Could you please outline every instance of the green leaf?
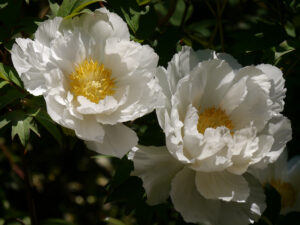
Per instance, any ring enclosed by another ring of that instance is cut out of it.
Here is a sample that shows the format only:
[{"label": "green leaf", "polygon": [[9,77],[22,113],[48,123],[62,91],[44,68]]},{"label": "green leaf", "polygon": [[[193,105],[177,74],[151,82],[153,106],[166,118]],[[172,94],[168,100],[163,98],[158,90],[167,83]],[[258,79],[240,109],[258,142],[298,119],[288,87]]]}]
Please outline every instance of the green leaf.
[{"label": "green leaf", "polygon": [[22,88],[23,88],[23,84],[14,68],[12,68],[1,63],[0,64],[0,77],[5,80],[8,81],[12,82],[18,86]]},{"label": "green leaf", "polygon": [[8,4],[8,2],[0,4],[0,8],[2,9],[6,7]]},{"label": "green leaf", "polygon": [[290,22],[287,22],[285,26],[284,27],[287,34],[292,37],[296,37],[296,33],[294,25]]},{"label": "green leaf", "polygon": [[4,87],[5,85],[9,84],[9,82],[5,80],[4,81],[0,81],[0,88]]},{"label": "green leaf", "polygon": [[53,16],[57,16],[58,12],[60,7],[59,6],[56,2],[52,3],[51,0],[47,1],[49,2],[49,4],[51,11],[53,15]]},{"label": "green leaf", "polygon": [[7,115],[4,115],[4,116],[0,118],[0,130],[2,128],[11,122],[10,120],[5,117]]},{"label": "green leaf", "polygon": [[7,88],[7,92],[2,96],[1,95],[0,102],[0,109],[1,109],[7,105],[18,99],[20,99],[26,96],[26,93],[23,93],[17,90],[18,89],[11,88]]},{"label": "green leaf", "polygon": [[79,12],[88,6],[97,2],[102,2],[100,1],[105,2],[107,1],[99,0],[90,0],[81,4],[80,4],[77,8],[75,4],[75,8],[76,7],[72,12],[72,14],[75,13]]},{"label": "green leaf", "polygon": [[52,219],[47,219],[41,222],[41,225],[75,225],[75,224],[68,222],[64,220],[60,219],[50,218]]},{"label": "green leaf", "polygon": [[41,110],[35,117],[36,120],[52,135],[61,146],[62,144],[62,135],[60,131],[52,120],[47,113]]},{"label": "green leaf", "polygon": [[152,1],[150,0],[136,0],[137,4],[140,6],[148,4]]},{"label": "green leaf", "polygon": [[121,10],[123,14],[128,25],[133,32],[134,33],[136,33],[137,30],[139,25],[138,23],[139,17],[141,15],[136,14],[131,17],[130,17],[129,13],[127,13],[122,7]]},{"label": "green leaf", "polygon": [[90,13],[92,12],[88,9],[84,9],[79,12],[72,13],[69,15],[63,18],[65,19],[69,19],[75,16],[79,15],[83,13]]},{"label": "green leaf", "polygon": [[194,5],[190,4],[189,5],[184,2],[184,0],[178,0],[177,2],[175,11],[173,15],[170,19],[170,22],[175,26],[180,26],[181,24],[182,19],[183,19],[185,7],[188,7],[186,17],[185,15],[184,22],[188,20],[191,16],[193,12],[193,6]]},{"label": "green leaf", "polygon": [[24,147],[26,146],[29,140],[30,131],[31,127],[31,123],[33,118],[29,116],[27,116],[24,112],[20,111],[19,112],[12,122],[12,127],[11,136],[13,140],[16,135],[19,137],[19,138],[21,142]]},{"label": "green leaf", "polygon": [[77,1],[78,0],[63,0],[63,1],[57,13],[57,17],[58,16],[64,17],[67,16],[71,13],[73,8]]},{"label": "green leaf", "polygon": [[111,217],[108,217],[104,219],[106,220],[104,221],[108,222],[109,225],[126,225],[126,224],[119,220]]}]

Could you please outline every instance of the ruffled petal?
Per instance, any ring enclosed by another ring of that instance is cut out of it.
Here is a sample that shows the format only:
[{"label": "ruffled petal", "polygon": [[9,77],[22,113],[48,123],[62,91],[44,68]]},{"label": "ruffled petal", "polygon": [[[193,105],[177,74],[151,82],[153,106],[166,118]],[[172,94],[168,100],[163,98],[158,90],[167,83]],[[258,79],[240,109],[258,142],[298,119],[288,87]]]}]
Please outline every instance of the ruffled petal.
[{"label": "ruffled petal", "polygon": [[278,115],[278,113],[282,112],[284,107],[284,101],[286,90],[284,87],[285,81],[283,77],[282,71],[276,67],[268,64],[261,64],[255,67],[258,68],[264,72],[271,82],[270,97],[273,102],[272,107],[273,112],[274,110],[274,115]]},{"label": "ruffled petal", "polygon": [[154,147],[138,146],[131,155],[131,159],[133,159],[134,166],[134,170],[131,175],[140,177],[143,181],[143,187],[145,188],[147,195],[147,200],[148,204],[153,205],[161,203],[168,199],[171,186],[171,181],[175,175],[183,166],[183,165],[172,157],[167,150],[166,147]]},{"label": "ruffled petal", "polygon": [[51,41],[60,35],[59,28],[60,25],[63,19],[64,18],[58,17],[53,18],[55,19],[47,20],[45,21],[40,24],[35,34],[35,40],[48,47],[50,46]]}]

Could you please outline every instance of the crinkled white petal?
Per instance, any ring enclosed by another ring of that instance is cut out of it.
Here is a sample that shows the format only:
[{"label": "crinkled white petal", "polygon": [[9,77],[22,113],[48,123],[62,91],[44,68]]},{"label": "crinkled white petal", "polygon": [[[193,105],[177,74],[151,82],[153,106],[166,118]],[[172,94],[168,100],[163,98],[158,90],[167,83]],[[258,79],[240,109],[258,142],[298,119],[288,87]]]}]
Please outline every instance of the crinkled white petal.
[{"label": "crinkled white petal", "polygon": [[63,72],[67,76],[71,74],[74,70],[77,64],[79,64],[90,55],[89,53],[92,49],[86,47],[88,40],[83,36],[86,36],[78,31],[74,31],[52,41],[51,54],[51,61],[57,65]]},{"label": "crinkled white petal", "polygon": [[145,188],[147,195],[147,200],[148,204],[153,205],[161,203],[167,200],[170,191],[171,185],[171,181],[175,175],[179,170],[183,168],[183,165],[172,157],[167,150],[166,147],[158,147],[150,146],[152,147],[141,146],[137,146],[132,157],[134,165],[134,170],[131,175],[138,176],[143,180],[143,187]]},{"label": "crinkled white petal", "polygon": [[283,76],[282,71],[278,68],[274,66],[267,64],[261,64],[255,67],[258,68],[264,72],[264,73],[269,79],[271,83],[270,96],[270,97],[273,102],[272,107],[273,112],[274,110],[274,115],[279,115],[277,114],[283,111],[284,103],[284,101],[286,90],[284,87],[285,82]]},{"label": "crinkled white petal", "polygon": [[124,156],[130,149],[137,145],[138,139],[138,138],[135,132],[126,126],[120,123],[119,124],[111,125],[103,125],[104,133],[104,135],[103,140],[95,141],[87,141],[85,142],[88,148],[102,154],[115,156],[120,158]]},{"label": "crinkled white petal", "polygon": [[201,195],[208,199],[217,199],[226,201],[245,202],[248,197],[250,192],[247,181],[242,177],[244,176],[236,175],[232,174],[226,171],[220,172],[212,172],[206,173],[200,172],[196,172],[196,176],[195,178],[197,190],[199,191]]},{"label": "crinkled white petal", "polygon": [[23,82],[26,89],[32,94],[36,96],[40,95],[46,92],[48,88],[45,83],[45,79],[44,74],[50,70],[54,68],[52,64],[48,62],[49,60],[49,49],[40,44],[29,39],[25,39],[17,38],[16,40],[16,44],[14,44],[11,52],[12,56],[12,60],[15,67],[20,77]]},{"label": "crinkled white petal", "polygon": [[171,199],[176,210],[181,214],[183,218],[186,222],[197,223],[213,224],[217,224],[220,211],[221,202],[218,200],[210,200],[205,198],[199,194],[195,185],[195,173],[192,169],[185,168],[176,174],[176,175],[171,184],[171,191],[170,193]]},{"label": "crinkled white petal", "polygon": [[231,162],[232,160],[232,165],[228,168],[227,169],[228,171],[235,174],[240,175],[247,171],[247,170],[249,166],[252,161],[253,154],[257,151],[259,150],[259,138],[255,135],[257,134],[256,129],[255,127],[246,127],[246,128],[236,131],[233,135],[233,144],[230,149],[231,154],[232,152]]},{"label": "crinkled white petal", "polygon": [[56,17],[50,20],[47,20],[41,23],[35,33],[35,40],[48,47],[50,47],[51,41],[60,36],[61,34],[59,30],[59,27],[63,19],[64,18],[58,17]]}]

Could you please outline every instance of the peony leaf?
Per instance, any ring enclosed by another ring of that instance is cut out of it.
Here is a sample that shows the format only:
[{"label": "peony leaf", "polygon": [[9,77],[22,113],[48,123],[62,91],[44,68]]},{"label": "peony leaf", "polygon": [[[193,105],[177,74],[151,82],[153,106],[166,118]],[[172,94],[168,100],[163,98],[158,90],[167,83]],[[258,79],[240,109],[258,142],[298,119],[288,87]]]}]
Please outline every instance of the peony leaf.
[{"label": "peony leaf", "polygon": [[12,82],[18,86],[22,88],[23,88],[23,86],[22,82],[19,77],[16,71],[12,68],[1,63],[0,64],[0,77],[5,80],[11,82]]},{"label": "peony leaf", "polygon": [[59,6],[56,2],[52,3],[51,0],[49,0],[49,4],[51,11],[53,15],[53,16],[57,16],[58,12],[60,7]]},{"label": "peony leaf", "polygon": [[97,2],[105,2],[107,1],[99,0],[91,0],[87,1],[86,3],[86,1],[78,6],[77,8],[75,4],[75,8],[76,7],[72,12],[72,14],[75,13],[79,12],[88,6]]},{"label": "peony leaf", "polygon": [[150,0],[136,0],[137,4],[140,6],[148,4],[152,1]]},{"label": "peony leaf", "polygon": [[32,127],[31,125],[33,117],[28,116],[22,111],[15,111],[15,114],[13,118],[12,119],[12,124],[11,137],[13,140],[16,135],[19,137],[19,138],[23,146],[26,147],[26,144],[27,146],[29,140],[30,130]]},{"label": "peony leaf", "polygon": [[9,84],[9,82],[5,80],[4,81],[0,81],[0,88],[4,87],[5,85]]},{"label": "peony leaf", "polygon": [[63,0],[63,1],[57,13],[57,17],[58,16],[64,17],[67,16],[71,13],[73,8],[77,1],[78,0]]}]

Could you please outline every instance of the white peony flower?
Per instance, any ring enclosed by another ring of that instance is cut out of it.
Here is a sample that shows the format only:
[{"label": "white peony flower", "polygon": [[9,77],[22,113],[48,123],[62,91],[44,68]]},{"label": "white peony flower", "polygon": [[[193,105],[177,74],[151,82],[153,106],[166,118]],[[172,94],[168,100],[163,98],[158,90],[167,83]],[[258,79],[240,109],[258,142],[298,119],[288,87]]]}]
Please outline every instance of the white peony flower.
[{"label": "white peony flower", "polygon": [[294,211],[300,211],[300,157],[296,156],[288,161],[287,158],[287,150],[285,150],[275,163],[271,164],[266,168],[262,170],[255,170],[251,172],[257,177],[263,185],[267,184],[267,183],[271,185],[277,190],[281,197],[281,214],[285,214]]},{"label": "white peony flower", "polygon": [[[214,224],[247,224],[258,219],[265,207],[263,192],[257,183],[247,172],[249,168],[262,168],[277,159],[283,150],[287,141],[291,139],[291,129],[289,120],[280,114],[283,109],[285,93],[284,82],[281,71],[276,67],[269,65],[248,66],[243,68],[229,54],[218,54],[209,50],[195,52],[190,47],[183,47],[182,51],[175,55],[169,64],[167,70],[159,68],[158,77],[166,97],[165,108],[157,109],[157,114],[160,125],[165,133],[167,150],[150,150],[142,146],[132,156],[135,168],[133,174],[142,177],[149,203],[154,204],[162,202],[170,195],[176,210],[181,213],[186,222],[197,222],[210,221]],[[225,216],[229,216],[236,212],[236,222],[222,220]]]},{"label": "white peony flower", "polygon": [[63,126],[74,130],[77,136],[86,141],[88,147],[100,153],[121,157],[130,149],[137,144],[138,139],[136,133],[121,123],[133,120],[150,112],[161,104],[160,87],[155,75],[158,57],[151,47],[130,41],[128,28],[124,21],[117,15],[102,7],[93,13],[86,14],[66,21],[58,17],[41,23],[35,34],[35,40],[17,38],[11,52],[14,65],[24,83],[26,89],[33,95],[43,95],[47,105],[47,110],[52,119]]}]

